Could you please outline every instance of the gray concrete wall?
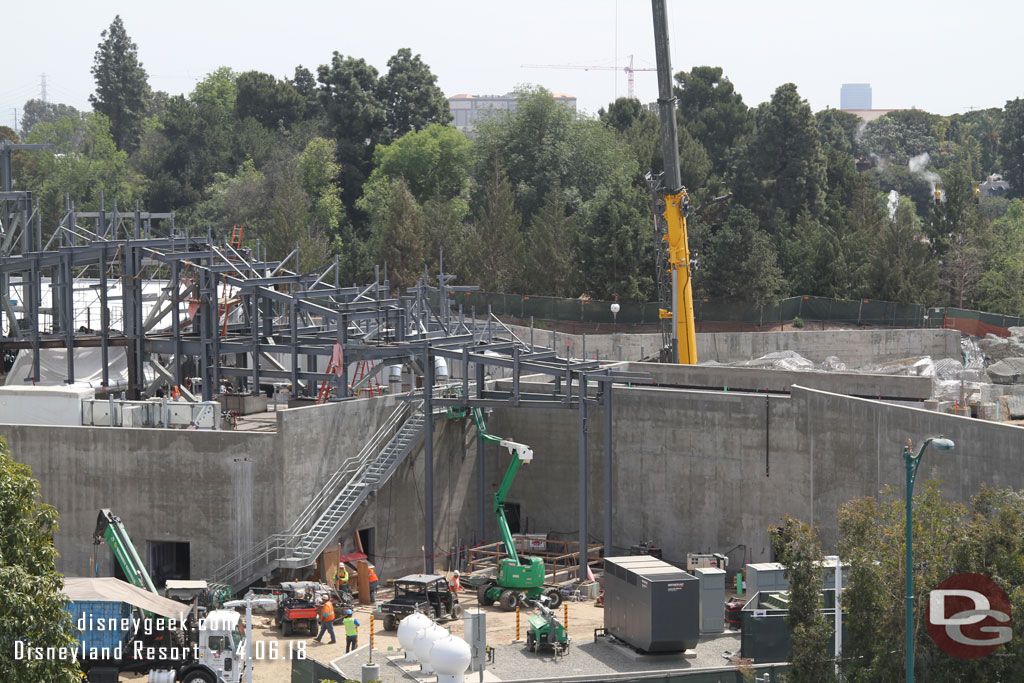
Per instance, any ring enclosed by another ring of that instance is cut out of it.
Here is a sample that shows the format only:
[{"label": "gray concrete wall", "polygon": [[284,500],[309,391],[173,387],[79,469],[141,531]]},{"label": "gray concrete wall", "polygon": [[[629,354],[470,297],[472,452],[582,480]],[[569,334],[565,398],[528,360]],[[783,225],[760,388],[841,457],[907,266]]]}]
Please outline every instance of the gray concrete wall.
[{"label": "gray concrete wall", "polygon": [[[205,577],[231,554],[241,552],[278,527],[281,478],[276,474],[277,442],[276,435],[180,430],[0,425],[0,435],[4,436],[15,459],[30,465],[41,486],[42,500],[55,506],[61,518],[55,540],[60,556],[57,568],[69,575],[88,576],[93,548],[92,538],[100,508],[108,508],[122,519],[140,554],[146,554],[146,541],[189,541],[193,577]],[[95,550],[100,575],[113,575],[112,551],[103,544]]]},{"label": "gray concrete wall", "polygon": [[933,378],[830,372],[811,372],[714,366],[677,366],[655,363],[629,363],[625,365],[630,371],[649,373],[657,384],[691,387],[707,387],[754,391],[789,391],[793,385],[851,395],[873,397],[903,398],[916,400],[929,398],[933,390]]},{"label": "gray concrete wall", "polygon": [[[927,355],[933,358],[961,358],[960,332],[953,330],[894,329],[869,330],[703,333],[697,334],[697,355],[700,362],[712,360],[723,363],[756,359],[770,352],[792,350],[818,364],[830,356],[836,356],[851,368],[906,358]],[[661,334],[615,334],[586,335],[585,342],[587,358],[636,361],[653,355],[661,345]],[[534,339],[537,344],[557,348],[562,356],[566,349],[575,357],[582,357],[584,340],[582,335],[570,335],[546,330],[534,329]],[[510,326],[525,342],[529,340],[530,328]]]},{"label": "gray concrete wall", "polygon": [[[614,544],[621,548],[648,539],[662,546],[668,559],[682,561],[688,551],[726,551],[744,545],[748,562],[770,560],[767,529],[789,514],[818,526],[825,549],[833,550],[837,539],[837,508],[852,498],[878,494],[887,484],[901,490],[904,474],[901,450],[908,437],[917,442],[930,435],[943,434],[955,440],[958,448],[949,456],[929,451],[920,478],[941,478],[944,496],[966,503],[982,485],[1024,487],[1024,429],[807,389],[794,386],[790,397],[642,388],[616,388],[613,415]],[[520,503],[533,531],[557,531],[556,537],[574,540],[577,532],[577,416],[575,411],[503,409],[494,411],[490,424],[492,432],[532,445],[536,457],[518,478],[509,500]],[[588,424],[589,530],[593,540],[601,540],[603,529],[603,417],[600,410],[592,410]],[[500,475],[497,467],[487,480],[493,486]]]}]

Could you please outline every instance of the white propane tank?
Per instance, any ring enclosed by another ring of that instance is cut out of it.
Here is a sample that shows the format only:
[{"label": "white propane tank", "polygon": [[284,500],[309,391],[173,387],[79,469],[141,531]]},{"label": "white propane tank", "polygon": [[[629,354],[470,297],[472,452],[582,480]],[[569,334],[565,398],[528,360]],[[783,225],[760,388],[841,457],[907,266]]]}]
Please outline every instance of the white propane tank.
[{"label": "white propane tank", "polygon": [[434,673],[433,664],[430,659],[430,652],[435,641],[448,637],[450,635],[448,631],[435,624],[432,624],[426,628],[419,631],[414,642],[414,651],[418,661],[420,662],[420,669],[422,673]]},{"label": "white propane tank", "polygon": [[471,647],[462,639],[454,636],[450,636],[435,642],[430,652],[430,658],[438,677],[438,683],[463,683],[465,671],[469,667],[471,660]]},{"label": "white propane tank", "polygon": [[422,613],[416,612],[402,619],[399,624],[397,631],[397,635],[400,645],[405,652],[405,660],[411,662],[418,661],[413,650],[415,639],[418,633],[431,625],[431,619]]},{"label": "white propane tank", "polygon": [[434,358],[434,377],[435,383],[443,383],[449,381],[449,373],[447,363],[445,358],[438,356]]},{"label": "white propane tank", "polygon": [[172,670],[154,669],[149,672],[148,677],[148,683],[175,683],[176,676],[176,672]]},{"label": "white propane tank", "polygon": [[393,365],[388,367],[388,377],[389,393],[394,394],[402,393],[403,376],[403,365]]}]

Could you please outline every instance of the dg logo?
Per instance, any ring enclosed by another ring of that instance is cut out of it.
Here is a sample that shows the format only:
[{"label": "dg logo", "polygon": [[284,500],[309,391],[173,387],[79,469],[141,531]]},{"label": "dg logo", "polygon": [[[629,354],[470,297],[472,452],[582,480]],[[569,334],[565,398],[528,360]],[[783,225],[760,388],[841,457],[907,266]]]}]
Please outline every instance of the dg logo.
[{"label": "dg logo", "polygon": [[993,652],[1002,644],[1009,642],[1012,638],[1010,601],[1001,587],[990,579],[978,574],[957,574],[945,580],[930,592],[927,613],[927,628],[932,639],[943,652],[957,658],[972,659],[983,657]]}]

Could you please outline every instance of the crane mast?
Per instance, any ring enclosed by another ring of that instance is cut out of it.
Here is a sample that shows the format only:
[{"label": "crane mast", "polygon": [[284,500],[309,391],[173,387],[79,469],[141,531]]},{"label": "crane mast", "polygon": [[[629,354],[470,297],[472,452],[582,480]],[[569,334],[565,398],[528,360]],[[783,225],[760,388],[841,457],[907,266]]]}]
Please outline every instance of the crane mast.
[{"label": "crane mast", "polygon": [[659,263],[659,279],[669,275],[670,281],[659,291],[663,304],[671,297],[671,310],[659,309],[659,319],[670,320],[670,349],[672,363],[693,364],[697,362],[690,261],[686,222],[689,209],[689,197],[681,181],[676,114],[676,99],[673,94],[666,5],[665,0],[652,0],[659,93],[658,104],[665,169],[660,182],[652,191],[656,193],[656,216],[660,238],[663,244],[658,246],[667,252],[663,263]]}]

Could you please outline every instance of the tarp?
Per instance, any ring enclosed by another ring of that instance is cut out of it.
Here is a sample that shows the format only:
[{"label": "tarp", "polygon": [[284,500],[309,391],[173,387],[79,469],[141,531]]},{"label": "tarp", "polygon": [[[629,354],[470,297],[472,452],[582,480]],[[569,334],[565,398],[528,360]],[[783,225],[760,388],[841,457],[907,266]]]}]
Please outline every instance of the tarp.
[{"label": "tarp", "polygon": [[189,606],[146,591],[114,577],[101,577],[97,578],[66,578],[63,592],[71,601],[94,601],[123,602],[164,617],[179,620],[187,616]]},{"label": "tarp", "polygon": [[[102,350],[98,348],[75,348],[74,355],[75,384],[100,388],[102,384]],[[67,360],[66,349],[40,349],[40,378],[36,385],[65,385],[67,377]],[[125,347],[109,347],[108,351],[109,383],[111,387],[126,385],[128,380],[127,355]],[[5,384],[24,386],[32,371],[32,353],[28,350],[21,350],[18,354],[12,367],[7,376]]]}]

